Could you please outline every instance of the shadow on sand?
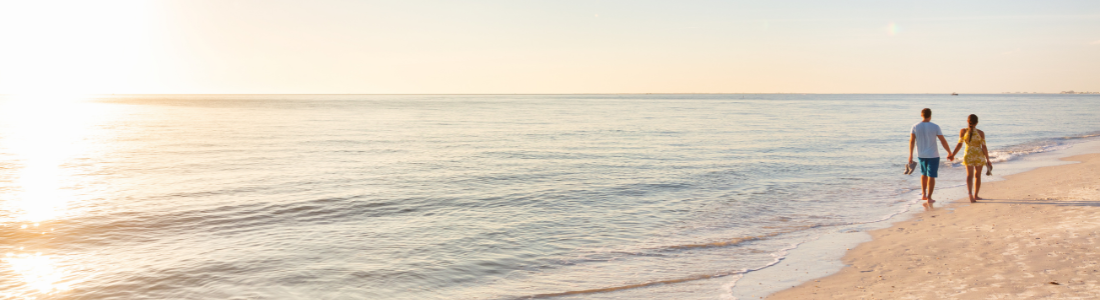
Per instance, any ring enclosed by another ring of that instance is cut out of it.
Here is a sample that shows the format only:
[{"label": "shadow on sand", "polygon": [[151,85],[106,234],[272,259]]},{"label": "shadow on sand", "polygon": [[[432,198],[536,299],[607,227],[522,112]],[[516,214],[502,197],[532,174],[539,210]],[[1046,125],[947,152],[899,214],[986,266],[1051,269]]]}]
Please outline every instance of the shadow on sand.
[{"label": "shadow on sand", "polygon": [[1100,207],[1100,201],[1080,200],[1071,200],[1067,201],[1055,200],[1032,200],[1010,199],[984,199],[972,204],[1011,204],[1034,205],[1043,205],[1066,206],[1077,206]]}]

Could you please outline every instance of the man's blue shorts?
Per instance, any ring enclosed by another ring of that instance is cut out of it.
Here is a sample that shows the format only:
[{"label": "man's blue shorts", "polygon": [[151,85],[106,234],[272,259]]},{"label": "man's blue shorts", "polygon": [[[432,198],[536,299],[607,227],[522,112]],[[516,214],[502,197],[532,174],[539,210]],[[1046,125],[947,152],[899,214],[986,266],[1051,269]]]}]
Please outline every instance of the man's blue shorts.
[{"label": "man's blue shorts", "polygon": [[919,158],[919,162],[921,170],[922,175],[934,178],[938,177],[938,168],[940,160],[939,156],[934,158]]}]

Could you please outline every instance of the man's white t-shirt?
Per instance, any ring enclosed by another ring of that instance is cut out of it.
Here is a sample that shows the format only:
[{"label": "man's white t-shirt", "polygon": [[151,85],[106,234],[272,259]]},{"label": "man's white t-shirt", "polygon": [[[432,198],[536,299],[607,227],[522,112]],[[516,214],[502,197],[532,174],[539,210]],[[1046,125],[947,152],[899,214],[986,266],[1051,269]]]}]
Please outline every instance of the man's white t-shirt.
[{"label": "man's white t-shirt", "polygon": [[931,122],[919,122],[912,127],[911,132],[917,138],[915,143],[917,150],[918,158],[935,158],[939,157],[937,145],[938,137],[943,134],[939,126]]}]

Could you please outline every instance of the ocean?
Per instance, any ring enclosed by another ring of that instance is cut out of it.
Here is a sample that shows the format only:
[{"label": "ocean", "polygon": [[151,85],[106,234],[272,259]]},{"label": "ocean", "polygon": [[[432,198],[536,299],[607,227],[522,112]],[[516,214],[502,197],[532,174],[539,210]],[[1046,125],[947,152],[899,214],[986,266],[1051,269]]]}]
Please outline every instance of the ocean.
[{"label": "ocean", "polygon": [[[183,95],[5,96],[0,105],[0,299],[731,299],[741,277],[791,259],[790,251],[843,228],[856,231],[888,223],[913,210],[920,177],[903,175],[910,129],[926,106],[953,147],[969,113],[978,115],[996,164],[1067,148],[1100,135],[1100,96],[1036,94],[948,95],[689,94],[627,95]],[[938,186],[946,188],[963,185],[962,167],[945,161]]]}]

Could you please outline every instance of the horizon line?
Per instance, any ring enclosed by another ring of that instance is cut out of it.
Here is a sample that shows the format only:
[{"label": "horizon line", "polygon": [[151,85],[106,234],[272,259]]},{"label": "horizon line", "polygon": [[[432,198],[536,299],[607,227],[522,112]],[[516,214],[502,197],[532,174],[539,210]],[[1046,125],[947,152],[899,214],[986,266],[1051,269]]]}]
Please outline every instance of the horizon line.
[{"label": "horizon line", "polygon": [[[735,93],[728,93],[724,92],[714,93],[695,93],[685,92],[655,93],[627,93],[622,93],[81,93],[65,94],[69,95],[103,96],[122,95],[393,95],[398,96],[403,95],[407,95],[411,96],[416,95],[723,95],[776,94],[800,94],[807,95],[811,94],[830,95],[849,95],[853,94],[870,95],[951,95],[954,93],[944,93],[940,92],[934,93],[831,93],[797,92]],[[1064,94],[1060,92],[998,92],[994,93],[984,92],[979,93],[964,93],[970,95],[993,95],[1016,94]],[[24,93],[0,93],[0,96],[25,95],[35,95]],[[45,95],[50,95],[55,93],[42,93]]]}]

